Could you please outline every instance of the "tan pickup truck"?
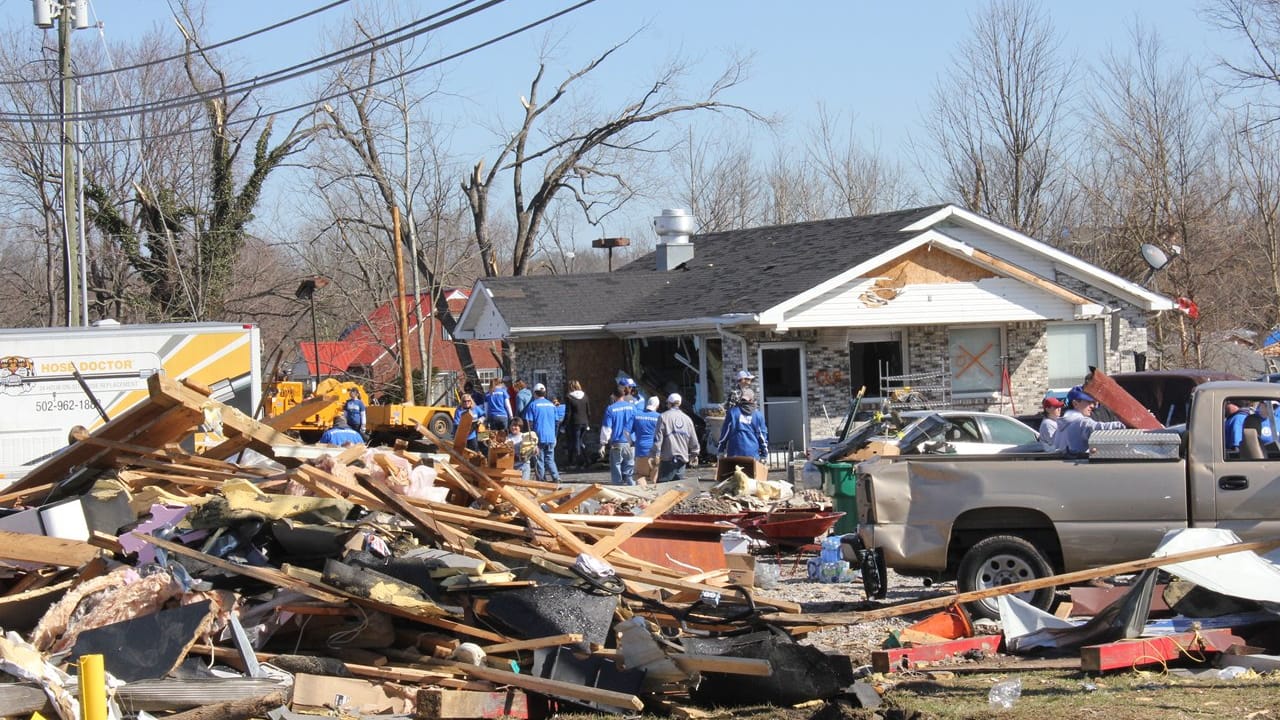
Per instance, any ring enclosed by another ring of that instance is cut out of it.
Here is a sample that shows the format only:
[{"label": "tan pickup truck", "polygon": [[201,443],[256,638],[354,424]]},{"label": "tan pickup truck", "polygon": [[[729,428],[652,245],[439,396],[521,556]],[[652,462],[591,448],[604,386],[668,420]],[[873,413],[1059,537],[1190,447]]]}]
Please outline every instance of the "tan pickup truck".
[{"label": "tan pickup truck", "polygon": [[[1093,433],[1089,459],[1069,459],[1050,451],[993,456],[921,456],[877,458],[857,465],[858,536],[869,593],[878,577],[882,585],[885,566],[903,574],[955,581],[963,592],[1150,556],[1167,530],[1192,526],[1229,528],[1246,540],[1280,537],[1280,443],[1273,408],[1280,407],[1280,383],[1209,382],[1195,389],[1188,425],[1157,431],[1101,431]],[[1255,410],[1243,421],[1239,444],[1229,437],[1225,419],[1228,400]],[[1055,596],[1052,588],[1020,596],[1047,610]],[[994,600],[970,606],[977,615],[996,617]]]}]

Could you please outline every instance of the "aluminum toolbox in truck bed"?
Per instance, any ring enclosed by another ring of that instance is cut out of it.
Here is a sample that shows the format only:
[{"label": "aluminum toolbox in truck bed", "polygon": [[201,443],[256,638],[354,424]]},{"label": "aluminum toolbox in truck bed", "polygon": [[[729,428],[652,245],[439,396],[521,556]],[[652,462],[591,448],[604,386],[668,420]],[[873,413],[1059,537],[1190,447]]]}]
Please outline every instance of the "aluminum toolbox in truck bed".
[{"label": "aluminum toolbox in truck bed", "polygon": [[1091,449],[1090,458],[1100,460],[1175,460],[1179,459],[1183,434],[1173,430],[1148,430],[1124,429],[1122,430],[1099,430],[1091,434],[1089,441]]}]

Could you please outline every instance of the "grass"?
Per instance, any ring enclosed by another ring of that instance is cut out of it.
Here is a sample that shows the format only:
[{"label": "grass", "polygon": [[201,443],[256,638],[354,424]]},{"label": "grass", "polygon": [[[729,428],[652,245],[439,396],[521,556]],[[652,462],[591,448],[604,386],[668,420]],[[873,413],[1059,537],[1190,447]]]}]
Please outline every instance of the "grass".
[{"label": "grass", "polygon": [[[1092,677],[1078,672],[1054,671],[1012,672],[1001,674],[974,674],[935,679],[926,677],[890,676],[875,678],[885,686],[884,706],[875,711],[851,708],[845,705],[823,708],[816,704],[793,708],[755,707],[705,711],[708,717],[741,720],[807,720],[817,713],[822,720],[870,720],[874,718],[909,720],[1120,720],[1231,718],[1235,720],[1280,720],[1280,679],[1275,675],[1252,675],[1232,680],[1186,678],[1155,673],[1134,672]],[[1014,678],[1022,680],[1022,694],[1011,709],[991,708],[987,699],[993,683]],[[561,720],[584,720],[601,716],[564,714]],[[659,717],[647,714],[644,719]]]}]

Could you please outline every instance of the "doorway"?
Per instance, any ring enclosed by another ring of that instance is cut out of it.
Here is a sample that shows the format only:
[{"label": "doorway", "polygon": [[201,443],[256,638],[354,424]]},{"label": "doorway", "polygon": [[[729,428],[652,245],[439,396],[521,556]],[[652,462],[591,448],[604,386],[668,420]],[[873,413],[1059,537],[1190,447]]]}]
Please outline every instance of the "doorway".
[{"label": "doorway", "polygon": [[795,450],[802,450],[808,446],[808,418],[804,344],[778,344],[762,345],[759,356],[760,378],[762,393],[761,404],[769,434],[770,447],[774,449],[783,448],[790,442]]}]

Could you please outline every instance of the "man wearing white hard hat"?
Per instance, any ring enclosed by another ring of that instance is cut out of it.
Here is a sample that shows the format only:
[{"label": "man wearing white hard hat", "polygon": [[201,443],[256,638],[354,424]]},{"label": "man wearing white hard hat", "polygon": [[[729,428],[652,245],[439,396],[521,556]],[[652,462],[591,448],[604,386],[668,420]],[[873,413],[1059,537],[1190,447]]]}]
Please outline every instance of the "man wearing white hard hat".
[{"label": "man wearing white hard hat", "polygon": [[666,397],[669,409],[660,415],[650,458],[658,461],[658,482],[665,482],[682,479],[684,468],[699,456],[701,449],[696,430],[691,419],[681,409],[682,397],[675,392]]}]

